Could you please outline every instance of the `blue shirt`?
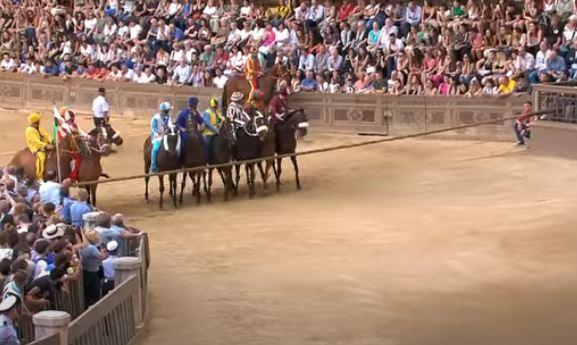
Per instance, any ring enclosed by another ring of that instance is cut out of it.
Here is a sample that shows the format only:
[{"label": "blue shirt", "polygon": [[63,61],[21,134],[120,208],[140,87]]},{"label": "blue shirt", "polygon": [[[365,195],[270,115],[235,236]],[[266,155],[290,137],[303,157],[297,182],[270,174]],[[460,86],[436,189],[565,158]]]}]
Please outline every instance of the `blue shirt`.
[{"label": "blue shirt", "polygon": [[87,213],[92,212],[92,208],[87,202],[77,201],[73,201],[70,207],[70,213],[71,223],[81,229],[84,227],[83,215]]},{"label": "blue shirt", "polygon": [[311,80],[304,78],[301,82],[301,89],[308,91],[312,91],[316,90],[317,86],[317,83],[315,79],[309,79]]},{"label": "blue shirt", "polygon": [[101,254],[97,247],[91,244],[81,250],[80,254],[82,258],[82,266],[84,270],[91,272],[99,272],[99,267],[102,261],[100,257]]},{"label": "blue shirt", "polygon": [[177,41],[181,41],[183,40],[185,36],[184,37],[184,32],[179,28],[175,26],[174,28],[174,32],[172,34],[173,38]]},{"label": "blue shirt", "polygon": [[565,60],[559,56],[558,56],[553,60],[548,58],[546,62],[546,66],[545,71],[561,72],[565,71],[566,67]]},{"label": "blue shirt", "polygon": [[119,256],[115,256],[111,255],[109,257],[102,262],[104,277],[111,280],[114,280],[115,276],[114,262],[115,262],[118,257]]},{"label": "blue shirt", "polygon": [[164,131],[167,127],[171,127],[173,124],[170,115],[164,116],[159,113],[157,113],[152,117],[150,125],[151,133],[151,139],[154,140],[159,138],[161,132],[165,132]]},{"label": "blue shirt", "polygon": [[4,314],[0,314],[0,339],[3,345],[20,345],[21,343],[19,339],[15,328],[12,321],[8,316]]},{"label": "blue shirt", "polygon": [[41,184],[39,189],[40,199],[43,204],[48,203],[52,203],[57,206],[61,204],[61,192],[60,194],[61,186],[57,183],[52,181],[48,181]]},{"label": "blue shirt", "polygon": [[62,219],[65,223],[71,223],[71,205],[75,201],[68,197],[64,197],[66,198],[63,198],[63,206],[61,210],[59,212]]}]

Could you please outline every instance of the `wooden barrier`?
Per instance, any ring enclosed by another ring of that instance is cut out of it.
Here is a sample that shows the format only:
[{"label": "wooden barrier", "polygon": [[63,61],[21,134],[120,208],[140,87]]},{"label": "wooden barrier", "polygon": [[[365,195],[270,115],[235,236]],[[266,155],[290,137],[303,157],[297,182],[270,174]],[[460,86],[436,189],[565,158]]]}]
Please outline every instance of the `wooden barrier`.
[{"label": "wooden barrier", "polygon": [[136,328],[134,321],[132,298],[134,291],[140,289],[137,276],[133,276],[121,284],[94,305],[85,313],[72,322],[68,328],[69,344],[74,345],[95,345],[108,344],[121,345],[128,344],[136,333]]},{"label": "wooden barrier", "polygon": [[[521,110],[521,104],[531,97],[527,95],[502,97],[485,96],[470,98],[462,96],[397,96],[377,94],[324,94],[303,92],[290,95],[289,106],[293,108],[302,107],[306,109],[309,115],[311,124],[317,130],[352,133],[363,133],[385,135],[401,135],[480,122],[513,115]],[[121,82],[100,82],[83,79],[73,79],[65,82],[58,78],[45,78],[9,73],[0,73],[0,95],[3,101],[3,106],[18,109],[50,109],[54,103],[58,105],[69,105],[82,113],[90,114],[92,101],[99,87],[105,87],[111,106],[111,114],[117,116],[149,117],[157,111],[158,104],[162,101],[169,101],[178,109],[184,108],[188,97],[195,96],[199,98],[199,109],[207,108],[209,97],[222,97],[222,90],[210,88],[174,87],[163,85],[136,84]],[[442,135],[466,139],[511,139],[511,122],[503,122],[487,126],[470,128]]]}]

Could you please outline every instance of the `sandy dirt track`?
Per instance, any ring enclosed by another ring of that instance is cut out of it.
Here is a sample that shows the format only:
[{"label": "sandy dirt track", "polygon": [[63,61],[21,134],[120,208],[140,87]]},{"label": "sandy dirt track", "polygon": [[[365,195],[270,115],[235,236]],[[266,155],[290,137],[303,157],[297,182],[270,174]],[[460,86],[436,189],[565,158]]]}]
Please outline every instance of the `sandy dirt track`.
[{"label": "sandy dirt track", "polygon": [[[149,206],[143,203],[143,181],[132,181],[100,186],[99,193],[100,207],[125,212],[134,224],[150,232],[153,260],[150,273],[151,319],[138,344],[259,345],[341,344],[354,345],[423,344],[568,345],[577,343],[577,234],[575,230],[577,197],[577,162],[533,156],[506,143],[423,140],[407,140],[301,158],[303,191],[295,192],[290,165],[285,164],[283,191],[248,201],[245,195],[230,203],[222,203],[220,182],[214,204],[195,206],[189,196],[184,207],[178,210],[157,211],[157,183],[152,183],[153,198]],[[127,144],[103,164],[112,177],[142,172],[141,148],[146,121],[114,120]],[[16,150],[23,145],[24,116],[6,113],[0,117],[2,151]],[[324,147],[365,138],[313,134],[303,142],[301,148]]]}]

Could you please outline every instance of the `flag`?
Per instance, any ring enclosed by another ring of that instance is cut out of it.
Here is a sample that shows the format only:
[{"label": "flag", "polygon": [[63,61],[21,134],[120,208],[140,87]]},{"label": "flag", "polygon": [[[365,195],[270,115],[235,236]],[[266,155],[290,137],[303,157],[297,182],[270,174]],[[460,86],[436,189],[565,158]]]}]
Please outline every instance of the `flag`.
[{"label": "flag", "polygon": [[54,105],[53,107],[53,112],[54,118],[53,131],[52,136],[53,134],[53,139],[54,137],[57,143],[58,141],[58,135],[59,127],[61,123],[64,123],[64,119],[61,116],[58,110]]}]

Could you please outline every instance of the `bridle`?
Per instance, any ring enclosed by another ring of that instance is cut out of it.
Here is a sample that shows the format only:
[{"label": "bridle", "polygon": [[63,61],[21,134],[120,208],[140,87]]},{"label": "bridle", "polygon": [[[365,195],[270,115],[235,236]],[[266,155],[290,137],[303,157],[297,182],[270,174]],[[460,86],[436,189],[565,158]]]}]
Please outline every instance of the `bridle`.
[{"label": "bridle", "polygon": [[246,124],[242,127],[246,134],[251,137],[258,137],[264,131],[268,131],[268,127],[265,125],[258,126],[257,121],[259,119],[263,119],[264,121],[264,117],[263,115],[260,111],[256,110],[256,115],[253,116],[250,121],[252,121],[252,125],[254,128],[254,133],[249,132],[248,127]]}]

